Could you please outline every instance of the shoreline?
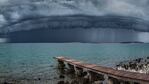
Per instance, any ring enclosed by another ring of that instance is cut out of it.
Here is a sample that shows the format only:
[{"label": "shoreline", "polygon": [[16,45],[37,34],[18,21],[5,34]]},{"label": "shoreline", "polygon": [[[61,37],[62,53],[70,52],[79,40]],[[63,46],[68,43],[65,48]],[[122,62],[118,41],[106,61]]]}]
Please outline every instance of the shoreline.
[{"label": "shoreline", "polygon": [[[12,78],[13,79],[7,78],[0,78],[0,83],[5,84],[25,84],[23,83],[27,84],[38,83],[42,83],[49,84],[47,83],[54,84],[60,84],[58,83],[62,82],[73,84],[72,82],[74,82],[74,83],[78,81],[78,83],[83,82],[84,80],[78,77],[72,77],[71,78],[72,74],[66,75],[67,74],[62,74],[57,72],[57,76],[53,77],[55,78],[50,79],[46,79],[38,77],[29,79],[21,78],[22,79]],[[117,65],[116,64],[116,69],[119,70],[127,71],[132,72],[141,73],[148,74],[149,72],[149,57],[145,57],[147,58],[139,58],[132,60],[125,61],[121,62]],[[95,81],[98,82],[102,82],[100,81]]]}]

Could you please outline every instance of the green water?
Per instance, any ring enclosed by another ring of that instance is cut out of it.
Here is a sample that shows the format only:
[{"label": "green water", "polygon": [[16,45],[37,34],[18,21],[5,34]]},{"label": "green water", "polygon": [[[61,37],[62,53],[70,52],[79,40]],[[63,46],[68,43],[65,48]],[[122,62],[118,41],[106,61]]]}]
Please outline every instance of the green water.
[{"label": "green water", "polygon": [[76,59],[81,60],[82,60],[89,63],[93,63],[110,67],[113,67],[118,63],[122,61],[127,60],[134,59],[140,57],[145,57],[149,56],[149,44],[111,44],[98,44],[78,43],[15,43],[17,44],[9,43],[3,43],[5,44],[0,44],[0,78],[3,79],[9,79],[13,78],[18,79],[33,79],[39,77],[46,80],[46,79],[50,79],[51,81],[56,77],[57,73],[55,68],[56,62],[53,58],[53,57],[60,56],[65,56]]}]

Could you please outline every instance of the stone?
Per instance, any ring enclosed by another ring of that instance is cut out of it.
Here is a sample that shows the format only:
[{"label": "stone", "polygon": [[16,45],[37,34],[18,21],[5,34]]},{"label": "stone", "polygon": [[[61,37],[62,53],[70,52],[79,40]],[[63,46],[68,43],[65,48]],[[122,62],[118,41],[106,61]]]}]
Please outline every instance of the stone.
[{"label": "stone", "polygon": [[63,81],[58,81],[58,83],[56,84],[65,84],[65,82]]},{"label": "stone", "polygon": [[38,78],[38,80],[41,80],[41,78]]},{"label": "stone", "polygon": [[94,83],[92,84],[103,84],[103,82],[101,81],[94,81]]},{"label": "stone", "polygon": [[79,84],[79,82],[75,80],[71,81],[71,84]]},{"label": "stone", "polygon": [[87,78],[83,78],[83,84],[89,84],[89,79]]},{"label": "stone", "polygon": [[15,83],[5,82],[2,84],[13,84]]},{"label": "stone", "polygon": [[60,75],[59,78],[64,79],[66,77],[64,75]]},{"label": "stone", "polygon": [[66,84],[70,84],[67,80],[65,83]]}]

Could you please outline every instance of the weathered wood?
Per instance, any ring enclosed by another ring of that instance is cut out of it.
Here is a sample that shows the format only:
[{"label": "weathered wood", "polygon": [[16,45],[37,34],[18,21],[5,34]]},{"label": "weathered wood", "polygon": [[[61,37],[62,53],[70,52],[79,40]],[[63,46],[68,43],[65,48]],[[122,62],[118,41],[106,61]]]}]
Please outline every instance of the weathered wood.
[{"label": "weathered wood", "polygon": [[127,81],[137,82],[143,84],[149,84],[149,75],[140,73],[132,72],[125,71],[113,69],[113,68],[106,67],[93,64],[88,64],[83,62],[68,58],[64,57],[56,57],[56,59],[70,64],[78,67],[83,68],[96,73],[109,76],[110,77],[117,78],[115,79]]}]

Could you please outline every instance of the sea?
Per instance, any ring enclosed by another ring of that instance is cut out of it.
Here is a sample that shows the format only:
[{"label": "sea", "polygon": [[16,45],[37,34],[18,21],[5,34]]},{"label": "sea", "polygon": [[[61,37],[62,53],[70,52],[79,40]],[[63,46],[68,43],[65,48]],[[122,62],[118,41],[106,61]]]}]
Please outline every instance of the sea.
[{"label": "sea", "polygon": [[1,43],[0,46],[0,84],[4,83],[6,81],[14,82],[17,84],[56,84],[59,79],[59,75],[56,67],[57,65],[57,61],[52,57],[62,56],[71,58],[86,62],[87,63],[91,63],[109,67],[115,68],[116,64],[120,63],[120,62],[134,59],[139,58],[144,58],[149,56],[149,44],[139,43]]}]

